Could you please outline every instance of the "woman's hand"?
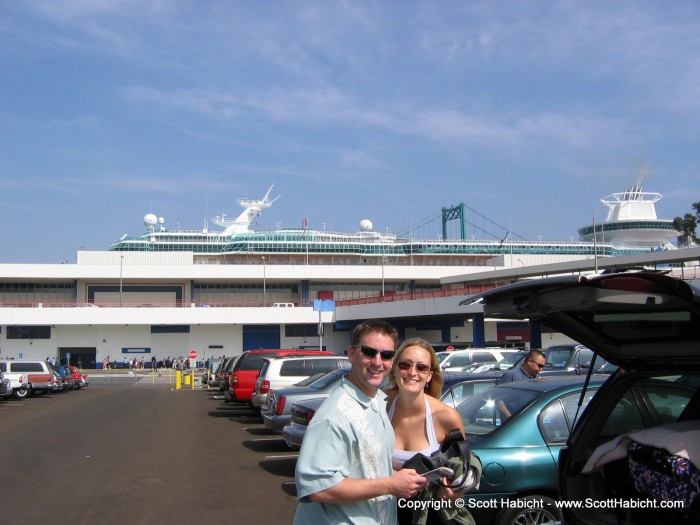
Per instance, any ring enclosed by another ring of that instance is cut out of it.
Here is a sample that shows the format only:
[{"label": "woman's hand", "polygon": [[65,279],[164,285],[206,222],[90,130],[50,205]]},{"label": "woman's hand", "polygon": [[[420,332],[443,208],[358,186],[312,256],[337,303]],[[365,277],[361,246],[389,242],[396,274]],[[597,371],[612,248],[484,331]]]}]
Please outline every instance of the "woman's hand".
[{"label": "woman's hand", "polygon": [[439,489],[437,494],[440,499],[449,500],[453,501],[461,497],[461,493],[454,491],[447,485],[449,482],[447,478],[443,478],[442,483]]}]

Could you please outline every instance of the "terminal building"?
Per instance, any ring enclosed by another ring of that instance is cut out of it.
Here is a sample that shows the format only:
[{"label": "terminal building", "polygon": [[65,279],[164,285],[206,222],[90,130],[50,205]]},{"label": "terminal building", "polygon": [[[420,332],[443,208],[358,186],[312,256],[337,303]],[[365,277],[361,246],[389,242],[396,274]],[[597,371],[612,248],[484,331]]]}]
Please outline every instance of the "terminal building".
[{"label": "terminal building", "polygon": [[[657,220],[653,204],[661,195],[644,193],[639,186],[601,201],[609,208],[608,219],[580,230],[581,241],[558,242],[522,240],[503,227],[488,239],[478,239],[467,216],[475,211],[463,205],[440,210],[443,233],[439,239],[418,240],[412,231],[395,234],[377,232],[370,221],[362,220],[356,233],[346,233],[312,230],[305,221],[300,227],[260,231],[250,229],[260,212],[274,204],[270,188],[262,199],[239,199],[243,211],[234,220],[222,215],[211,220],[219,229],[170,230],[163,219],[151,214],[144,216],[144,235],[134,237],[123,236],[105,251],[79,251],[75,264],[0,264],[0,359],[57,359],[99,368],[104,360],[186,358],[195,349],[200,359],[233,355],[256,348],[320,348],[343,354],[348,345],[353,327],[364,319],[378,317],[396,324],[402,338],[421,337],[440,347],[545,346],[567,341],[561,334],[544,332],[534,338],[529,324],[486,320],[477,307],[458,306],[464,296],[516,280],[560,273],[590,273],[617,266],[653,266],[663,264],[683,278],[696,279],[700,247],[676,248],[671,241],[677,235],[670,220]],[[448,222],[457,221],[459,235],[448,240]]]}]

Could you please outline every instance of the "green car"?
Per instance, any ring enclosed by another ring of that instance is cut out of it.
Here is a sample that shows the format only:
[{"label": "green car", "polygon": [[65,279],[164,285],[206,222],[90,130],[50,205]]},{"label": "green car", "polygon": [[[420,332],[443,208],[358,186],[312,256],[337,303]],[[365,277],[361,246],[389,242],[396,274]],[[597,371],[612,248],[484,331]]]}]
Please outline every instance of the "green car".
[{"label": "green car", "polygon": [[587,392],[579,407],[585,376],[557,376],[503,384],[478,393],[458,406],[472,450],[481,460],[483,471],[479,489],[464,495],[464,503],[479,524],[513,525],[518,524],[544,523],[560,519],[560,513],[553,504],[557,497],[556,480],[557,458],[569,435],[574,422],[598,388],[608,376],[592,376]]}]

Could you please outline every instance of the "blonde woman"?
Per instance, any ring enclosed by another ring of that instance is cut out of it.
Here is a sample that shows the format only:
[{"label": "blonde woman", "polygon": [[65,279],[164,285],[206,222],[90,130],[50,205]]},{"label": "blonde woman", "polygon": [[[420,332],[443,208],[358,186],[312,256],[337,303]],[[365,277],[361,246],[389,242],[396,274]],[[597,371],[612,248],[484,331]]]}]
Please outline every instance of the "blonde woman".
[{"label": "blonde woman", "polygon": [[[395,470],[400,470],[406,461],[418,453],[429,456],[440,448],[452,429],[459,429],[464,436],[463,423],[457,411],[439,400],[443,384],[443,379],[436,354],[430,343],[415,337],[404,342],[396,352],[389,375],[390,386],[387,392],[387,408],[395,435],[395,448],[392,458],[392,464]],[[399,505],[399,524],[410,523],[412,511]],[[451,499],[460,496],[448,487],[441,487],[438,493],[438,497]],[[440,523],[432,511],[428,518],[427,524]]]}]

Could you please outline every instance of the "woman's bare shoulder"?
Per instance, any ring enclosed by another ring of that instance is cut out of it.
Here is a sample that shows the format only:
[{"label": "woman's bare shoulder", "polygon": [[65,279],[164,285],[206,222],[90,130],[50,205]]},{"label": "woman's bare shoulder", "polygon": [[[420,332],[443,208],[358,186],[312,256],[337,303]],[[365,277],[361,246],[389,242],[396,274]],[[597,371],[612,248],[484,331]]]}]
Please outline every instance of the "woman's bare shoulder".
[{"label": "woman's bare shoulder", "polygon": [[446,433],[455,428],[463,429],[463,424],[460,416],[456,409],[435,398],[429,398],[430,407],[433,414],[433,418]]}]

